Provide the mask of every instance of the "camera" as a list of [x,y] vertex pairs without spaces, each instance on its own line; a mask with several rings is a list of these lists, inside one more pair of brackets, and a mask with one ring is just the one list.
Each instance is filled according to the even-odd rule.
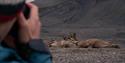
[[[12,27],[12,28],[9,33],[9,35],[10,35],[16,39],[18,42],[18,35],[19,27],[17,21],[16,21]],[[22,11],[23,11],[23,13],[26,19],[30,18],[29,17],[30,12],[30,8],[25,4],[25,5]]]
[[[26,2],[30,2],[33,0],[0,0],[0,22],[12,21],[10,20],[14,18],[18,15],[16,14],[20,14],[18,13],[23,12],[26,19],[30,18],[29,17],[30,11],[30,9],[26,3]],[[18,35],[19,27],[17,21],[16,21],[9,32],[8,35],[10,35],[16,39],[18,42]]]

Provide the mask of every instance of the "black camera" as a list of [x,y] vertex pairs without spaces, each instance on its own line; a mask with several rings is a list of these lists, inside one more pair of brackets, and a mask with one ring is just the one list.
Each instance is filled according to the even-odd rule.
[[[0,0],[0,15],[1,19],[0,17],[1,21],[0,19],[1,23],[2,21],[6,21],[8,19],[16,17],[17,14],[21,12],[23,12],[26,19],[30,18],[29,17],[30,11],[30,9],[26,3],[26,0]],[[19,27],[17,21],[16,21],[12,27],[12,28],[9,33],[8,35],[10,35],[16,39],[17,41],[18,39],[18,35]],[[2,17],[1,18],[1,16],[2,16]]]
[[[18,35],[19,27],[17,21],[16,21],[12,27],[12,28],[9,33],[9,35],[13,36],[14,38],[18,40]],[[30,18],[29,17],[30,11],[30,9],[26,4],[23,9],[23,12],[26,19]]]

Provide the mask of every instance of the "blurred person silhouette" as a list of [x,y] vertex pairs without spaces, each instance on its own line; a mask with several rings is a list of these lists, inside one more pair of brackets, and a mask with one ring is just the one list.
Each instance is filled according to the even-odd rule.
[[[24,0],[0,0],[0,63],[52,63],[52,56],[48,48],[43,42],[43,41],[40,37],[40,33],[41,25],[38,11],[38,7],[35,4],[31,3],[26,3],[26,1]],[[24,10],[24,8],[26,5],[30,10],[29,14],[28,15],[28,19],[25,15]],[[28,1],[30,0],[26,0]]]

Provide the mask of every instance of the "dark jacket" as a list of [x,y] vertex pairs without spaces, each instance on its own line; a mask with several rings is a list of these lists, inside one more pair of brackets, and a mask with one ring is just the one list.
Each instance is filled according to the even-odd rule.
[[27,44],[26,45],[22,44],[18,45],[17,49],[13,49],[6,46],[6,44],[5,44],[2,42],[1,41],[0,48],[0,63],[52,63],[52,56],[49,50],[45,45],[41,39],[37,39],[35,40],[36,39],[32,40]]

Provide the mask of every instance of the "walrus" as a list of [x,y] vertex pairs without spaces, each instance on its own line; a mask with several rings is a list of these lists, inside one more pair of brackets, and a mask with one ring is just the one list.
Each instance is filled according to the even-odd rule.
[[69,42],[67,43],[70,43],[71,45],[71,43],[76,45],[78,42],[78,40],[76,36],[76,33],[70,33],[66,36],[61,37],[64,38],[62,39]]
[[70,41],[62,40],[59,41],[53,40],[53,42],[52,41],[50,45],[49,46],[49,47],[53,47],[66,48],[71,48],[72,46],[72,48],[77,46]]
[[60,47],[61,44],[60,41],[55,40],[51,40],[49,44],[49,47]]
[[77,41],[78,39],[76,37],[76,33],[71,33],[67,34],[67,35],[62,37],[64,41],[65,40],[72,40]]
[[90,47],[95,48],[120,48],[119,45],[115,44],[113,44],[109,41],[105,41],[100,39],[89,39],[87,40],[78,42],[77,46],[80,48],[86,48]]

